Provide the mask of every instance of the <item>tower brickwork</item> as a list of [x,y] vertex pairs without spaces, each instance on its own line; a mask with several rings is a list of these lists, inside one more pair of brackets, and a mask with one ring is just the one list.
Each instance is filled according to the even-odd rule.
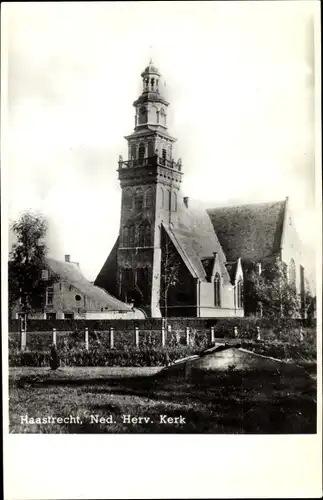
[[173,146],[176,140],[168,132],[167,125],[168,103],[163,96],[160,73],[151,61],[141,75],[142,79],[142,93],[133,104],[135,111],[135,125],[133,133],[125,137],[128,143],[128,158],[125,162],[120,155],[118,173],[122,191],[122,199],[119,238],[117,253],[117,293],[121,299],[128,302],[133,301],[137,307],[143,307],[149,315],[156,317],[160,316],[161,231],[161,222],[168,223],[173,213],[177,212],[178,199],[182,177],[181,162],[173,160]]

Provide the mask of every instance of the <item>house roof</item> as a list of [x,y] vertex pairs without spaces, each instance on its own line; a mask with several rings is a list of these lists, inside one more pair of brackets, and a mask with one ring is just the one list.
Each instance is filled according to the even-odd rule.
[[244,260],[258,260],[272,256],[278,253],[281,248],[283,227],[287,200],[284,201],[213,208],[207,210],[214,229],[218,237],[228,261],[234,261],[240,257]]
[[55,259],[49,258],[47,260],[49,268],[56,274],[59,275],[60,279],[72,285],[89,298],[105,307],[109,310],[120,311],[128,311],[132,309],[131,306],[120,301],[102,289],[94,285],[85,278],[77,264],[71,262],[59,261]]

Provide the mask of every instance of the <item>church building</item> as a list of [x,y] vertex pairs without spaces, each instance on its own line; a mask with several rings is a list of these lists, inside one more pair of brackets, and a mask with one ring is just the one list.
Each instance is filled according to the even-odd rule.
[[173,157],[173,146],[176,140],[168,131],[167,118],[169,104],[163,96],[160,71],[151,62],[142,73],[142,93],[133,104],[135,111],[135,125],[133,133],[125,137],[128,143],[128,160],[119,157],[118,172],[122,193],[119,236],[94,283],[122,301],[141,309],[150,317],[172,316],[193,317],[240,317],[245,315],[244,292],[244,267],[251,262],[259,269],[267,262],[276,258],[284,260],[293,270],[298,287],[303,287],[304,272],[288,205],[288,199],[278,202],[205,209],[199,203],[182,196],[181,185],[185,169],[180,160]]

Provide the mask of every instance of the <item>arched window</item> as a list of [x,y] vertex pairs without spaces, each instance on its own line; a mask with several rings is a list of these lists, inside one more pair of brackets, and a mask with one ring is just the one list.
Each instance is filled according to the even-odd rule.
[[290,285],[295,286],[296,286],[296,269],[295,262],[292,258],[289,265],[289,281]]
[[160,187],[159,190],[159,205],[161,209],[164,207],[164,191],[162,187]]
[[143,192],[139,189],[137,189],[135,195],[135,210],[137,211],[141,211],[143,207]]
[[135,144],[132,144],[131,147],[131,159],[134,160],[136,159],[137,147]]
[[174,192],[173,191],[172,198],[172,211],[176,212],[177,210],[177,194]]
[[133,201],[132,192],[130,188],[124,191],[124,207],[127,208],[132,208]]
[[138,152],[138,156],[139,160],[143,160],[145,157],[145,145],[144,143],[140,143],[139,145]]
[[123,247],[133,247],[134,245],[135,227],[131,224],[127,225],[123,228],[123,236],[122,240],[123,244]]
[[134,247],[135,245],[135,227],[134,225],[130,225],[129,228],[129,247]]
[[151,226],[149,222],[145,221],[140,225],[139,230],[138,246],[140,247],[144,247],[151,246]]
[[237,307],[239,308],[243,308],[244,297],[243,294],[243,283],[241,279],[240,279],[237,284]]
[[148,188],[145,194],[145,206],[148,208],[153,206],[153,190],[152,188]]
[[158,111],[156,107],[154,106],[152,106],[150,110],[149,117],[149,122],[155,124],[157,124],[157,113]]
[[167,190],[166,195],[166,209],[170,211],[171,209],[171,191],[169,190]]
[[221,305],[221,282],[220,275],[217,273],[214,278],[214,303],[216,307],[220,307]]
[[129,227],[127,226],[126,225],[123,229],[123,236],[122,241],[123,247],[129,247]]
[[161,162],[164,166],[166,163],[167,152],[166,149],[162,149],[162,162]]
[[143,124],[147,122],[147,109],[145,107],[141,107],[139,111],[139,124]]
[[160,111],[161,117],[161,125],[166,126],[166,115],[164,109],[161,109],[161,113]]

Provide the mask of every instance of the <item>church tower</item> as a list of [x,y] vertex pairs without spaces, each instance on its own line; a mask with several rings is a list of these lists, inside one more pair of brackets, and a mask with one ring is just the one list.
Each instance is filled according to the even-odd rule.
[[128,302],[133,301],[136,307],[142,307],[151,317],[161,317],[159,301],[161,262],[161,223],[168,224],[177,210],[177,201],[182,177],[181,161],[173,161],[173,145],[176,139],[168,133],[167,124],[168,103],[163,96],[160,72],[151,61],[142,73],[142,93],[133,104],[135,111],[135,125],[133,133],[125,137],[128,143],[128,158],[125,162],[120,155],[118,172],[122,193],[121,217],[116,259],[117,263],[116,290],[120,299]]

